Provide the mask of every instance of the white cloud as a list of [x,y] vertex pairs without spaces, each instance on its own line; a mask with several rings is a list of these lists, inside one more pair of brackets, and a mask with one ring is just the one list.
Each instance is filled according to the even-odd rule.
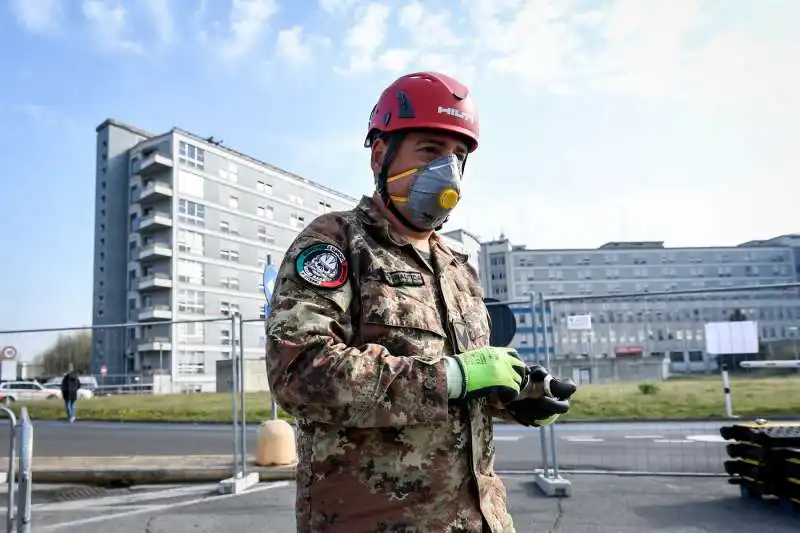
[[419,51],[409,48],[390,48],[381,53],[375,62],[382,68],[393,73],[401,73],[409,70],[412,62],[419,57]]
[[51,34],[56,33],[59,29],[64,2],[63,0],[11,0],[10,7],[18,23],[27,30],[35,33],[44,34]]
[[348,29],[344,41],[345,48],[349,53],[347,69],[336,69],[340,72],[356,73],[369,71],[375,66],[375,54],[385,41],[389,17],[391,10],[389,6],[374,2],[361,9],[355,24]]
[[269,21],[278,11],[278,5],[276,0],[233,0],[232,6],[229,17],[229,38],[220,44],[219,52],[226,60],[238,60],[247,55],[257,47],[260,43]]
[[330,46],[330,39],[313,35],[308,35],[301,26],[296,25],[288,29],[281,30],[278,34],[276,45],[276,56],[294,66],[304,66],[313,62],[314,57],[320,50]]
[[150,16],[158,38],[163,43],[168,44],[172,42],[174,38],[175,29],[175,25],[171,9],[172,5],[172,0],[144,0],[144,7]]
[[144,48],[141,42],[128,39],[125,35],[129,29],[128,14],[121,2],[113,0],[83,0],[82,9],[85,18],[89,25],[98,46],[107,51],[118,51],[134,53],[142,53]]
[[318,0],[319,8],[329,14],[340,13],[344,13],[350,10],[357,4],[359,0]]
[[437,50],[450,47],[459,46],[463,41],[454,34],[453,29],[454,25],[451,19],[451,13],[445,9],[434,12],[425,8],[422,3],[417,0],[412,0],[403,6],[399,11],[398,22],[399,27],[406,31],[412,43],[421,48],[425,49],[432,48]]

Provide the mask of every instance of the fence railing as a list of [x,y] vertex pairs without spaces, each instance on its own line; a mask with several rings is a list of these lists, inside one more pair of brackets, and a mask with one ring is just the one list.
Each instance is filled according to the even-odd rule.
[[26,407],[21,407],[19,419],[12,410],[6,407],[0,407],[0,411],[5,413],[9,421],[9,454],[6,472],[7,494],[6,527],[6,533],[30,533],[31,529],[32,474],[33,452],[33,427]]
[[[658,383],[678,373],[691,372],[706,376],[703,394],[712,395],[718,407],[713,414],[719,418],[726,417],[725,400],[731,401],[730,409],[736,413],[737,387],[746,384],[746,377],[733,384],[724,383],[721,370],[729,354],[709,354],[706,348],[705,327],[707,322],[756,321],[760,354],[750,354],[750,358],[773,358],[776,352],[770,346],[777,343],[784,348],[784,358],[798,358],[800,315],[799,283],[745,286],[589,296],[532,296],[527,300],[491,303],[486,305],[509,305],[518,317],[517,334],[512,344],[527,361],[542,363],[555,375],[571,378],[581,385],[610,383],[649,384],[657,389]],[[556,479],[560,473],[625,473],[645,475],[724,475],[725,445],[718,429],[727,423],[694,420],[682,422],[651,422],[554,424],[540,433],[543,469]],[[649,400],[644,387],[630,402]],[[794,365],[771,365],[786,368],[785,373],[797,372]],[[736,369],[755,365],[741,365],[736,361]],[[635,415],[636,409],[632,407],[629,415]]]

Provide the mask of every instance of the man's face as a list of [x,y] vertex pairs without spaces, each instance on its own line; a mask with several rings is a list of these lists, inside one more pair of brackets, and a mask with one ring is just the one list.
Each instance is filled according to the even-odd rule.
[[[456,135],[442,132],[414,131],[407,134],[389,167],[388,173],[390,177],[411,169],[421,167],[436,159],[453,154],[463,163],[468,153],[468,148],[464,140]],[[371,163],[373,172],[376,176],[381,170],[387,147],[383,140],[377,140],[373,145]],[[414,178],[393,180],[388,186],[389,195],[406,197]]]

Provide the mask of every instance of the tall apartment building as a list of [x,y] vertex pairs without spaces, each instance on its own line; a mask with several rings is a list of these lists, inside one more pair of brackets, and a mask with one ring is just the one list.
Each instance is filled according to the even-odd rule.
[[[667,248],[660,242],[612,242],[595,249],[534,250],[512,244],[505,238],[481,244],[481,280],[487,295],[502,300],[525,300],[531,292],[555,296],[588,296],[655,292],[722,287],[737,287],[794,282],[800,279],[800,249],[796,248],[800,235],[746,243],[736,247]],[[757,320],[760,326],[760,338],[765,341],[800,338],[800,301],[797,290],[753,290],[741,292],[611,300],[577,301],[554,304],[551,357],[613,357],[636,354],[669,358],[675,371],[704,371],[714,368],[713,356],[705,355],[704,322],[727,321],[735,310],[742,311],[748,319]],[[519,332],[512,343],[525,358],[536,360],[544,354],[541,320],[531,325],[530,306],[515,306]],[[565,325],[567,315],[592,315],[592,331],[569,330]]]
[[[357,200],[206,139],[176,128],[157,136],[113,120],[106,120],[97,129],[97,155],[93,325],[143,323],[135,327],[96,331],[93,347],[93,367],[96,374],[104,364],[109,377],[158,370],[170,371],[177,388],[214,390],[216,360],[230,356],[231,327],[223,323],[169,323],[182,320],[218,319],[238,310],[245,319],[263,316],[262,272],[267,264],[280,264],[284,251],[302,227],[321,213],[352,208]],[[263,340],[253,334],[244,341],[245,356],[263,356]]]

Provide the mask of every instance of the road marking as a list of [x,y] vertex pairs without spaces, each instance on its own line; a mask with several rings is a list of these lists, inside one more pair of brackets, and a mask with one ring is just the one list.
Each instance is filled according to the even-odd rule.
[[709,434],[711,435],[692,435],[685,437],[692,441],[698,442],[717,443],[725,443],[729,442],[720,435]]
[[693,441],[682,439],[657,439],[652,442],[658,443],[671,444],[675,444],[690,443]]
[[129,510],[122,512],[67,521],[54,524],[50,524],[36,527],[36,532],[56,531],[60,531],[64,528],[83,525],[132,516],[149,512],[154,513],[161,511],[177,508],[186,507],[210,501],[217,501],[250,494],[261,492],[272,489],[285,487],[289,485],[289,481],[282,481],[263,485],[257,485],[242,493],[237,494],[211,495],[178,502],[148,506],[141,508]]
[[517,435],[495,435],[493,440],[500,441],[518,441],[524,437]]
[[564,437],[564,440],[571,442],[589,442],[593,443],[604,442],[604,439],[591,437]]
[[656,439],[661,439],[664,437],[661,435],[625,435],[624,438],[627,439],[647,439],[651,440]]
[[205,493],[210,494],[216,490],[217,484],[205,484],[194,486],[173,488],[164,490],[138,492],[117,496],[112,496],[90,499],[82,499],[64,502],[45,503],[32,505],[33,510],[39,512],[68,511],[83,510],[112,505],[116,507],[121,504],[130,504],[134,502],[142,502],[150,500],[176,498],[182,496]]

